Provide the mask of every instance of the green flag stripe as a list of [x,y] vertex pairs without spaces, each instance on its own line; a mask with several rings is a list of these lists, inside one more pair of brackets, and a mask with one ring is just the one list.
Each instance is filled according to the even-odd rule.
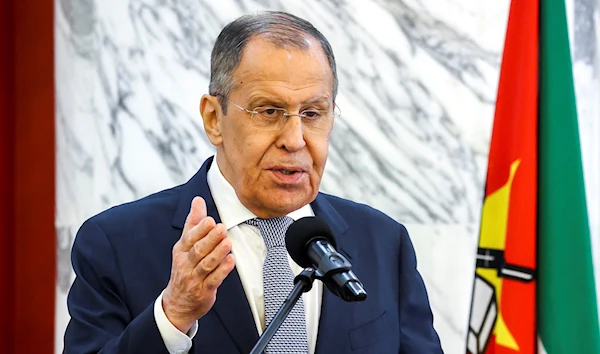
[[540,0],[540,75],[539,118],[538,253],[538,324],[540,337],[548,354],[577,353],[600,353],[600,336],[593,270],[591,244],[587,214],[572,72],[565,7],[564,0]]

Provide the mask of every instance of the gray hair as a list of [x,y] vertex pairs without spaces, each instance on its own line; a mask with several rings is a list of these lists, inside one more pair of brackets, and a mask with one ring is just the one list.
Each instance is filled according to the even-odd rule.
[[227,98],[235,86],[233,73],[241,61],[245,45],[253,38],[259,36],[278,46],[290,46],[304,50],[308,50],[307,35],[319,41],[322,49],[328,60],[333,76],[333,99],[335,100],[338,88],[338,82],[335,59],[332,48],[329,42],[310,22],[288,13],[273,11],[269,11],[253,15],[242,16],[225,26],[217,38],[211,54],[211,68],[209,90],[210,94],[218,97],[225,115],[227,111]]

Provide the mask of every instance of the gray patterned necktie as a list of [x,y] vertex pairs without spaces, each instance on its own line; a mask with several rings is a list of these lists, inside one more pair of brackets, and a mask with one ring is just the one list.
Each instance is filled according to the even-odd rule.
[[[293,282],[294,276],[288,261],[287,252],[285,245],[285,233],[293,221],[289,216],[279,218],[265,219],[255,218],[245,222],[259,229],[267,248],[267,256],[263,266],[263,278],[265,321],[267,327],[293,288]],[[307,332],[303,299],[301,297],[289,314],[287,318],[277,331],[267,347],[266,352],[271,354],[282,353],[308,353]]]

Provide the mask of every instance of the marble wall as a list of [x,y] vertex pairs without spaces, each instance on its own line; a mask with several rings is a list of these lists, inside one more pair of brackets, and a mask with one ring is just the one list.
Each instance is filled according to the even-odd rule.
[[[56,79],[58,276],[56,306],[56,352],[62,351],[62,335],[68,319],[65,298],[73,278],[69,254],[75,232],[85,219],[109,207],[186,181],[214,150],[205,137],[198,112],[199,97],[208,89],[210,50],[219,31],[228,22],[241,15],[265,9],[285,10],[310,20],[331,41],[338,63],[340,91],[337,103],[342,111],[331,138],[330,156],[321,190],[375,206],[406,225],[417,250],[419,265],[429,291],[437,329],[446,353],[464,353],[467,323],[488,148],[509,0],[483,2],[476,0],[355,0],[349,1],[311,0],[218,0],[56,0]],[[587,115],[598,117],[598,110]]]
[[568,0],[566,4],[570,31],[570,38],[577,105],[584,172],[590,228],[592,238],[593,254],[596,276],[596,293],[598,300],[600,315],[600,52],[600,0]]

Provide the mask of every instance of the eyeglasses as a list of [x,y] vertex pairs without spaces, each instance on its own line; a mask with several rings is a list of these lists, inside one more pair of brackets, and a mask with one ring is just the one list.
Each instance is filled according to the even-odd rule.
[[298,113],[288,113],[286,109],[281,108],[268,105],[257,107],[251,110],[245,108],[233,102],[226,98],[227,102],[239,109],[250,114],[250,121],[253,126],[268,131],[278,131],[285,125],[289,117],[296,116],[301,117],[303,129],[310,133],[321,134],[326,132],[330,129],[333,119],[340,116],[340,111],[336,104],[332,110],[324,110],[308,109]]

